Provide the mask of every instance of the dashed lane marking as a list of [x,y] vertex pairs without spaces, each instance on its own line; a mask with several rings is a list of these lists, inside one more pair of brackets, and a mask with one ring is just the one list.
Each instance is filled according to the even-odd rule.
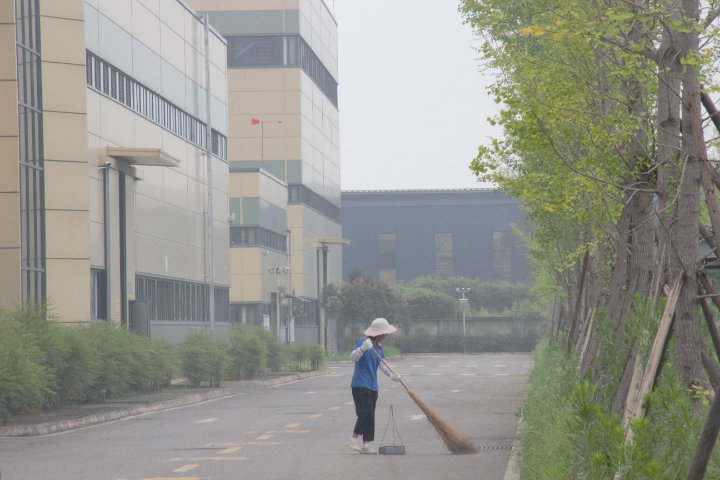
[[292,428],[296,427],[300,425],[300,423],[292,423],[287,425],[283,428],[289,429],[287,428]]
[[265,434],[260,436],[256,438],[254,439],[256,440],[266,440],[274,436],[271,434]]
[[341,407],[330,407],[329,410],[336,410],[340,408]]
[[241,449],[241,447],[230,447],[232,448],[227,448],[218,452],[218,453],[222,454],[226,454],[233,453]]
[[209,423],[214,422],[218,420],[217,418],[209,418],[207,419],[206,419],[198,421],[193,421],[192,423],[200,424],[205,423]]
[[462,391],[458,390],[452,390],[451,393],[459,393]]
[[466,365],[466,367],[476,368],[479,366],[477,365]]
[[181,467],[172,471],[175,473],[179,473],[186,472],[200,466],[199,464],[189,464]]
[[332,369],[339,369],[342,367],[334,366],[332,366],[328,368]]
[[352,405],[355,403],[353,402],[346,402],[345,405]]
[[424,365],[412,365],[411,368],[420,368],[424,367]]
[[426,415],[422,415],[422,414],[420,415],[412,415],[408,417],[412,420],[420,420],[426,417]]
[[443,374],[437,373],[429,373],[428,376],[439,376]]
[[462,373],[464,374],[460,374],[460,376],[476,376],[476,374]]
[[226,461],[243,460],[247,460],[249,457],[196,457],[192,458],[176,458],[170,460],[172,461]]
[[315,391],[311,391],[307,392],[303,392],[306,394],[314,394],[318,392]]
[[439,365],[439,367],[450,367],[453,365]]
[[499,374],[494,374],[494,376],[508,376],[510,375],[506,373],[503,373]]
[[314,418],[318,418],[322,416],[322,414],[312,414],[314,415],[310,415],[309,418],[314,419]]

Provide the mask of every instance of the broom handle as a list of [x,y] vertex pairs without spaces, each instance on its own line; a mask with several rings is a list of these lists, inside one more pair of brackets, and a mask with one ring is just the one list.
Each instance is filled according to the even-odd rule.
[[[387,367],[390,371],[391,373],[395,374],[394,370],[390,367],[386,360],[381,357],[377,351],[373,348],[370,348]],[[410,390],[409,389],[402,380],[401,378],[400,380],[399,380],[402,385],[408,392],[409,394]],[[362,337],[365,338],[367,337]]]

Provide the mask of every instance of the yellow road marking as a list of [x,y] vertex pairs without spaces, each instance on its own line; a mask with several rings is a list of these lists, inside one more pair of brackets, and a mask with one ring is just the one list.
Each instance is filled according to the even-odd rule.
[[452,364],[456,364],[467,358],[469,358],[469,356],[465,356],[461,358],[460,359],[453,362],[449,362]]
[[341,407],[330,407],[329,410],[336,410],[340,408]]
[[314,415],[310,415],[309,418],[313,418],[312,419],[321,417],[323,415],[321,414],[312,414]]
[[196,457],[192,458],[175,458],[170,461],[213,461],[218,460],[216,461],[233,460],[247,460],[248,457]]
[[270,438],[274,435],[270,434],[264,434],[266,435],[262,435],[256,438],[255,440],[265,440]]
[[296,427],[300,425],[300,423],[291,423],[293,424],[289,424],[284,427],[285,428],[292,428]]
[[199,477],[172,477],[168,478],[168,477],[159,478],[155,477],[157,478],[146,478],[142,480],[201,480],[201,478]]
[[209,444],[205,445],[206,447],[219,446],[233,446],[256,445],[277,445],[282,444],[287,442],[258,442],[250,441],[252,442],[234,443],[227,443],[213,444]]
[[230,447],[232,448],[227,448],[218,452],[218,453],[223,454],[233,453],[239,450],[240,450],[241,447]]
[[394,385],[389,388],[398,388],[397,385]]
[[177,469],[173,470],[173,472],[178,473],[185,472],[193,469],[201,465],[197,464],[188,464]]
[[264,432],[267,434],[284,433],[308,433],[311,431],[309,430],[284,430],[280,431],[268,431]]
[[242,434],[255,434],[259,433],[259,431],[253,430],[249,431],[242,432]]
[[348,405],[352,405],[355,403],[353,402],[347,402],[344,404]]

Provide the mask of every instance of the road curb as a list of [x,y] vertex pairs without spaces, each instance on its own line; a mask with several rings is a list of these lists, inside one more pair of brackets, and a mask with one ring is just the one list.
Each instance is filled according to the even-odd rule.
[[270,380],[261,381],[257,380],[230,382],[223,382],[226,386],[209,392],[196,394],[129,409],[112,411],[58,422],[51,422],[34,425],[17,425],[0,427],[0,437],[24,437],[39,436],[62,432],[119,420],[130,417],[153,412],[190,405],[201,402],[229,396],[236,394],[235,388],[249,386],[272,386],[298,380],[328,374],[327,370],[322,371],[306,372]]
[[62,432],[104,423],[120,420],[124,418],[171,408],[181,407],[208,400],[229,396],[235,393],[230,389],[222,389],[200,394],[192,395],[155,403],[150,405],[86,416],[58,422],[52,422],[34,425],[19,425],[0,427],[0,437],[20,437],[39,436]]
[[281,384],[304,379],[328,374],[329,370],[319,370],[317,371],[306,372],[280,377],[275,379],[262,381],[258,380],[234,381],[223,382],[224,385],[235,388],[239,387],[256,386],[273,386]]
[[517,452],[519,448],[519,443],[517,437],[517,432],[521,428],[523,421],[522,416],[518,422],[516,434],[513,443],[511,452],[506,470],[504,475],[503,480],[520,480],[520,477],[515,458],[516,458]]

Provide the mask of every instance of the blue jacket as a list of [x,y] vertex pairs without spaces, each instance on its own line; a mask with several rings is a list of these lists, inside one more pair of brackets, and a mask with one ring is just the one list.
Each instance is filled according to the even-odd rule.
[[[359,360],[355,362],[354,372],[351,383],[351,387],[363,387],[368,388],[373,391],[379,391],[377,376],[377,371],[381,361],[375,353],[367,350]],[[373,348],[384,360],[385,356],[382,346],[373,345]],[[356,344],[354,349],[358,349],[366,339],[361,338]]]

